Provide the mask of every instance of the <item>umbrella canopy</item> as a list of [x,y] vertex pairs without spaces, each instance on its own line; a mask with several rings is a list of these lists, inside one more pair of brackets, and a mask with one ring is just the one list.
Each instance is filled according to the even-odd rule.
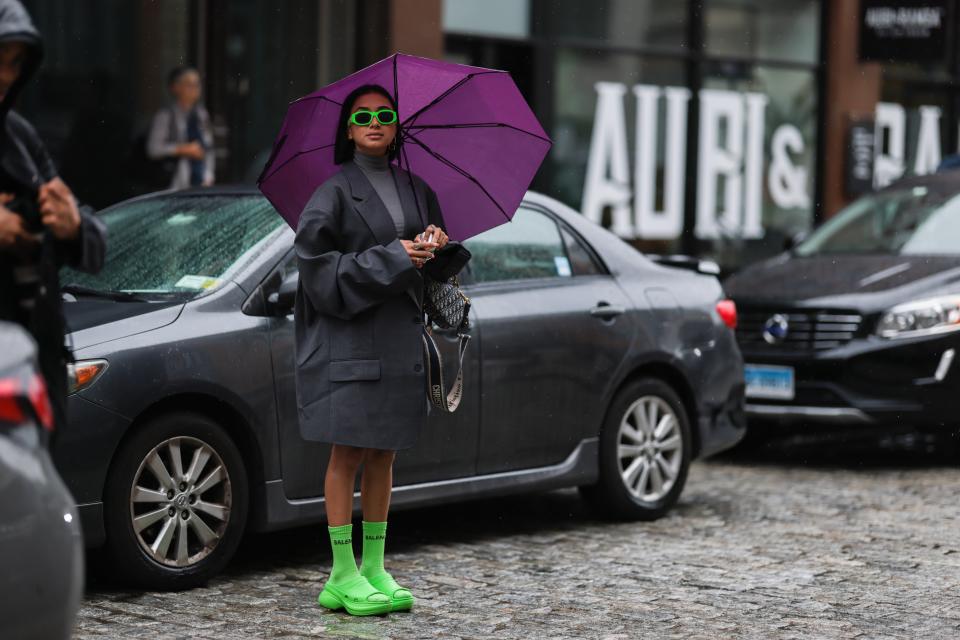
[[379,84],[392,94],[398,106],[400,154],[396,163],[425,180],[436,191],[450,238],[462,240],[509,221],[552,144],[507,72],[443,62],[398,53],[291,103],[268,162],[258,182],[262,192],[293,228],[314,190],[339,170],[333,159],[336,130],[342,103],[354,89],[367,84]]

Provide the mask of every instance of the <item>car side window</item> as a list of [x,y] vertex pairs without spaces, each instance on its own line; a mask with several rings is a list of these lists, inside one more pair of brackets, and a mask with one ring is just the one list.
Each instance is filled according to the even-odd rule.
[[473,255],[469,265],[472,281],[477,283],[526,279],[557,278],[571,277],[573,273],[557,223],[548,216],[538,211],[521,207],[511,221],[464,242]]
[[598,275],[603,273],[603,270],[597,262],[589,250],[584,246],[583,242],[568,229],[561,226],[561,232],[567,252],[573,275],[580,276]]

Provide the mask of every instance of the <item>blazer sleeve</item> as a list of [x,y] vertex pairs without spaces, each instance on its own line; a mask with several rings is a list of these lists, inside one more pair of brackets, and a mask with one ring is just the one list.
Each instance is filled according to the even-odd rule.
[[419,274],[398,238],[386,245],[377,245],[359,252],[344,252],[339,249],[343,244],[340,240],[343,197],[338,187],[328,184],[318,189],[305,208],[298,223],[295,241],[295,252],[298,258],[300,289],[318,312],[344,319],[349,319],[383,302],[391,297],[403,294],[418,280]]
[[104,265],[106,254],[107,231],[105,225],[94,214],[93,209],[88,206],[80,206],[80,227],[77,237],[70,241],[57,241],[58,246],[56,253],[60,266],[66,265],[78,270],[90,273],[98,273]]

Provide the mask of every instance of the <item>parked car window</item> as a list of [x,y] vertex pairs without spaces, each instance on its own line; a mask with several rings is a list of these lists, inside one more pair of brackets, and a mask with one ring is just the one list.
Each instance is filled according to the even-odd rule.
[[65,269],[60,281],[101,290],[133,292],[148,297],[189,299],[221,284],[225,276],[243,255],[284,222],[266,200],[257,196],[243,197],[225,196],[169,196],[130,202],[105,212],[101,216],[109,231],[108,251],[104,268],[97,276]]
[[603,271],[592,255],[578,238],[569,230],[561,226],[561,232],[571,267],[574,276],[597,275],[602,273]]
[[520,208],[510,223],[504,224],[464,242],[473,255],[470,264],[470,271],[473,281],[480,283],[484,282],[542,278],[571,277],[573,273],[557,224],[548,215],[526,208]]
[[861,198],[826,223],[795,249],[796,255],[805,256],[820,254],[959,254],[960,246],[956,240],[960,235],[960,196],[931,190],[921,185],[910,188],[887,191]]

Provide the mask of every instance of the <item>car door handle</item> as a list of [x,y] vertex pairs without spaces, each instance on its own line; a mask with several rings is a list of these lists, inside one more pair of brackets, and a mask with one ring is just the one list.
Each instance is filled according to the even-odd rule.
[[593,308],[591,308],[589,312],[591,316],[604,320],[610,320],[625,313],[626,312],[625,308],[608,304],[610,303],[601,302]]

